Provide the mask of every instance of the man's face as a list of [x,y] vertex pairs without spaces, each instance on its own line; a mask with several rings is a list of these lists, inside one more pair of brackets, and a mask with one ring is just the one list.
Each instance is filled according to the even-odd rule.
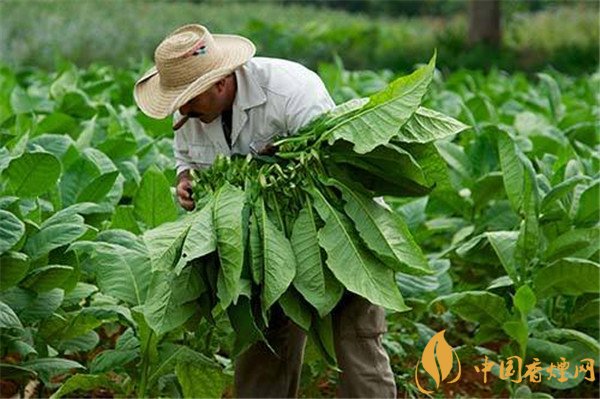
[[198,118],[205,123],[210,123],[220,115],[224,111],[226,100],[224,92],[219,82],[203,93],[195,97],[179,108],[179,112],[192,118]]

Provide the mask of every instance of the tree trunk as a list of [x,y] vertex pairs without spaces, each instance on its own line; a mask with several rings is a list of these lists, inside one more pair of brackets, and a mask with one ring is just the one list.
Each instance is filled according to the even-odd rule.
[[473,45],[483,43],[499,48],[501,41],[500,16],[500,0],[470,0],[469,5],[469,44]]

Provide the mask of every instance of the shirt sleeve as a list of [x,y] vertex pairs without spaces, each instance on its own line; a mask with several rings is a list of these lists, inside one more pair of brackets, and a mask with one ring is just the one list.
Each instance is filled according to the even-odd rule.
[[[180,130],[174,133],[174,155],[176,162],[176,172],[178,176],[182,171],[186,170],[193,169],[192,162],[189,153],[189,143],[187,137],[188,137],[190,126],[183,125]],[[176,121],[180,118],[180,114],[176,112],[173,119]]]
[[296,134],[301,128],[323,113],[335,108],[335,104],[321,79],[315,74],[311,72],[310,79],[306,79],[296,92],[288,98],[285,111],[286,125],[287,130],[290,135]]

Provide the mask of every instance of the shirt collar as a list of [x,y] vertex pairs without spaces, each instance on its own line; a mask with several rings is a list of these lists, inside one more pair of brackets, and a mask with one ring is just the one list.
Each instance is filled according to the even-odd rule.
[[236,97],[234,101],[234,106],[242,110],[246,110],[260,105],[265,103],[267,99],[265,93],[247,66],[243,65],[235,70],[237,89]]

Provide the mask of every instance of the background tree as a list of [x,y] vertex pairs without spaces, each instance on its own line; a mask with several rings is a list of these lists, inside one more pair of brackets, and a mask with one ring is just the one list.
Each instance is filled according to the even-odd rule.
[[469,5],[469,29],[468,42],[472,45],[483,43],[499,48],[501,41],[501,33],[500,18],[501,14],[500,7],[500,0],[470,0]]

